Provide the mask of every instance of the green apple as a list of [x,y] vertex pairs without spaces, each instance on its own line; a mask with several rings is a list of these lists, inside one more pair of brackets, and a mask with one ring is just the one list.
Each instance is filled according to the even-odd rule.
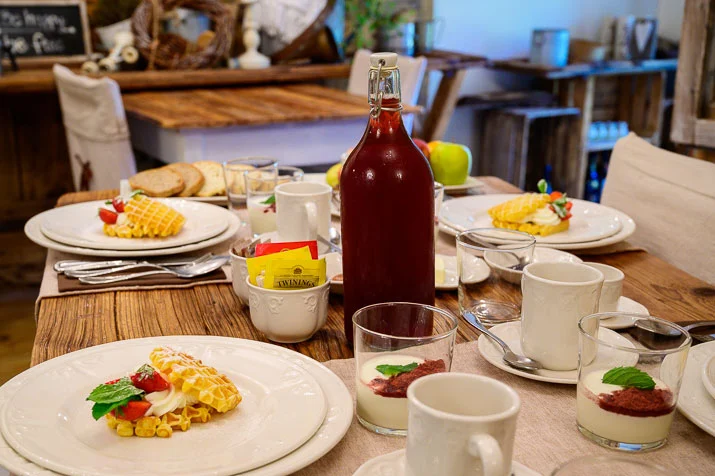
[[337,163],[328,170],[326,174],[326,180],[327,184],[336,189],[339,185],[340,177],[342,169],[343,163]]
[[463,145],[445,142],[430,142],[431,148],[431,152],[429,158],[435,181],[447,185],[459,185],[464,184],[470,172],[472,164],[472,156],[469,148]]

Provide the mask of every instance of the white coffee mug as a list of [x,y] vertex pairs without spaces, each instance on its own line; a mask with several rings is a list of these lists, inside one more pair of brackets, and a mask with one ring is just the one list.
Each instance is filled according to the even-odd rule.
[[618,310],[618,302],[622,294],[622,287],[625,276],[622,271],[614,267],[600,263],[590,262],[586,262],[585,264],[600,271],[604,276],[604,281],[599,302],[598,312],[614,312]]
[[281,240],[288,241],[295,241],[316,240],[318,233],[325,238],[329,237],[330,221],[330,205],[332,193],[332,188],[326,184],[310,182],[292,182],[279,185],[275,188],[276,206],[276,225],[278,234]]
[[544,262],[528,264],[524,269],[521,285],[522,295],[521,346],[525,355],[540,362],[547,370],[575,370],[578,365],[578,322],[580,318],[597,312],[604,276],[600,271],[585,264],[573,263]]
[[408,388],[408,425],[406,455],[408,476],[456,475],[473,476],[505,476],[510,474],[517,418],[521,405],[519,397],[515,390],[503,383],[491,378],[471,374],[451,372],[429,375],[415,380]]

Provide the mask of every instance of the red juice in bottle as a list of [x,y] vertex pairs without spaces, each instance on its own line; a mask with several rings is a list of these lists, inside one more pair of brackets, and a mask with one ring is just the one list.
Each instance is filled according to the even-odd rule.
[[[372,54],[369,78],[369,97],[371,112],[365,133],[343,166],[340,179],[344,298],[344,327],[347,340],[352,343],[353,331],[352,317],[357,310],[368,305],[386,302],[410,302],[434,305],[434,179],[428,161],[410,138],[402,122],[399,71],[396,66],[398,56],[393,53]],[[385,316],[382,332],[404,336],[431,335],[433,322],[403,316]]]

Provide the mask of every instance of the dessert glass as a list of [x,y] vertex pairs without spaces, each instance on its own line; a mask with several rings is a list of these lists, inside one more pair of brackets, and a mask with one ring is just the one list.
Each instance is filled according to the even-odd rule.
[[[691,340],[689,334],[681,327],[668,321],[651,316],[625,314],[630,318],[646,321],[671,335],[666,337],[646,332],[632,334],[633,347],[613,344],[599,338],[600,319],[621,316],[625,313],[600,313],[583,317],[579,322],[579,375],[577,389],[577,426],[583,435],[602,446],[630,452],[639,452],[659,448],[666,443],[676,408],[676,404]],[[635,370],[647,373],[652,380],[648,389],[643,383],[641,372],[638,377],[640,385],[624,380],[625,376],[616,382],[603,383],[604,374],[617,367],[626,367],[634,379]]]
[[450,312],[427,305],[402,302],[374,304],[358,310],[353,316],[354,346],[356,373],[357,417],[362,425],[374,432],[389,435],[406,435],[408,415],[407,387],[420,376],[450,371],[458,319]]
[[246,206],[252,233],[256,236],[276,230],[276,202],[274,194],[275,187],[280,184],[292,181],[303,181],[304,172],[299,168],[287,166],[267,166],[243,172],[245,184],[246,198]]
[[246,197],[244,173],[247,170],[251,170],[256,168],[273,167],[277,167],[277,159],[268,157],[246,157],[228,161],[223,163],[224,176],[228,200],[229,210],[236,213],[244,207],[246,202]]
[[459,278],[458,291],[458,300],[461,312],[470,311],[482,322],[491,325],[518,320],[521,316],[521,307],[522,295],[520,287],[523,267],[532,262],[536,239],[532,235],[518,231],[490,228],[469,229],[457,235],[457,265]]

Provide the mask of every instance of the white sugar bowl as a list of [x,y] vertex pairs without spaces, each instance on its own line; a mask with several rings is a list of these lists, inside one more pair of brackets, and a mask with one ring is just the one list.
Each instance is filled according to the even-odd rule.
[[246,258],[235,253],[233,247],[231,247],[230,252],[231,260],[230,258],[232,273],[232,283],[233,289],[239,300],[244,305],[248,305],[249,297],[248,288],[246,279],[248,276],[248,272]]
[[327,321],[330,281],[316,287],[296,290],[266,289],[250,283],[249,277],[245,279],[248,290],[251,321],[256,328],[262,332],[272,341],[282,343],[295,343],[305,341],[311,338]]

